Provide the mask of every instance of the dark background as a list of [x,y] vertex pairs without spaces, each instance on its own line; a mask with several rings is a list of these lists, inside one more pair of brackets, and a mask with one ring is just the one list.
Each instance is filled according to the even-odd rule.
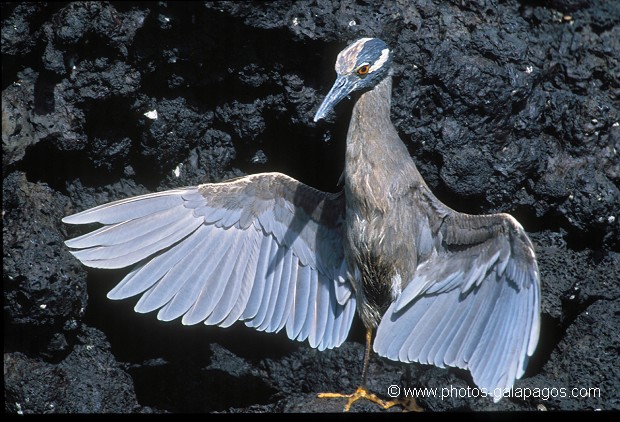
[[[316,400],[320,391],[351,392],[360,382],[364,329],[355,321],[348,340],[341,348],[320,352],[280,334],[259,333],[239,323],[228,329],[158,322],[153,315],[138,315],[132,309],[136,300],[112,302],[104,296],[127,272],[85,270],[62,243],[84,230],[63,225],[61,217],[118,198],[259,172],[280,171],[322,190],[337,191],[344,158],[344,144],[351,103],[339,105],[329,121],[314,124],[312,116],[333,82],[335,56],[345,45],[362,36],[382,37],[395,52],[392,119],[427,182],[440,199],[456,210],[472,213],[509,212],[519,220],[535,243],[541,273],[543,322],[540,343],[526,374],[515,386],[541,389],[537,397],[505,399],[496,404],[484,398],[419,398],[419,403],[428,410],[533,410],[620,409],[620,158],[620,2],[603,0],[533,1],[316,1],[312,2],[2,3],[2,114],[4,341],[5,411],[10,413],[73,412],[341,411],[342,400]],[[395,363],[373,356],[368,386],[384,397],[391,383],[409,387],[465,388],[473,385],[467,371]],[[567,397],[573,388],[600,388],[589,397]],[[359,401],[352,410],[376,411],[378,407]],[[144,114],[157,109],[156,121]]]

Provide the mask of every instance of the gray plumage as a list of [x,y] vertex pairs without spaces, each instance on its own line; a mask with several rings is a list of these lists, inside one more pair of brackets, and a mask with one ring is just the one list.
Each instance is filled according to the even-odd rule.
[[136,267],[107,295],[114,300],[142,294],[135,308],[139,313],[158,310],[158,318],[166,321],[181,317],[184,324],[202,323],[226,327],[239,320],[256,329],[272,332],[284,329],[289,337],[322,349],[339,346],[346,338],[356,309],[367,329],[377,329],[373,347],[379,355],[395,360],[469,369],[476,384],[491,394],[510,387],[523,373],[538,341],[540,321],[540,283],[533,246],[519,223],[508,214],[473,216],[456,212],[440,202],[426,185],[390,120],[392,54],[383,41],[364,37],[340,52],[336,63],[337,79],[314,118],[321,119],[348,94],[357,93],[347,138],[343,193],[335,194],[321,192],[280,173],[255,174],[225,182],[178,189],[113,202],[62,219],[69,224],[103,223],[104,227],[66,242],[75,256],[87,266],[99,268]]

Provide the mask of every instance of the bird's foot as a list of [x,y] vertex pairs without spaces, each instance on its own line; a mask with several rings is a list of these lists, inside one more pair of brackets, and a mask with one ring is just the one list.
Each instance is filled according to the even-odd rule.
[[424,410],[416,403],[414,398],[401,399],[399,398],[388,401],[383,400],[373,393],[361,385],[355,392],[351,394],[329,393],[319,393],[317,398],[347,398],[347,401],[344,407],[344,411],[348,412],[353,404],[360,399],[365,399],[375,403],[385,410],[397,405],[401,406],[404,411],[413,411],[420,412]]

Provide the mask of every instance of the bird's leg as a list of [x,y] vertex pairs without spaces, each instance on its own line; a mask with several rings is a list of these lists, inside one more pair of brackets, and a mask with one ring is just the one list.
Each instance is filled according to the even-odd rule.
[[366,388],[368,367],[369,367],[371,345],[372,331],[371,327],[366,329],[366,336],[365,349],[362,374],[362,383],[353,394],[329,393],[322,393],[318,394],[318,398],[348,398],[346,405],[345,403],[344,411],[348,412],[353,404],[360,399],[364,398],[375,403],[376,403],[384,409],[388,409],[397,403],[387,402],[381,399],[376,394],[372,393]]
[[367,328],[366,333],[366,340],[362,374],[362,383],[352,394],[330,393],[319,393],[317,398],[347,398],[347,401],[344,407],[344,411],[348,412],[353,404],[354,403],[362,398],[368,400],[377,404],[384,409],[388,409],[396,405],[400,405],[407,410],[422,411],[413,398],[413,403],[409,401],[398,399],[387,401],[383,400],[373,393],[368,390],[366,386],[367,380],[367,374],[369,366],[371,348],[372,332],[372,328]]

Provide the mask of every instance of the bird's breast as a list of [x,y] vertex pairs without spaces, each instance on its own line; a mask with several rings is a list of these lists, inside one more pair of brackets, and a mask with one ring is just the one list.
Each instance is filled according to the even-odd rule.
[[366,204],[357,203],[347,207],[347,231],[346,242],[347,260],[350,274],[354,274],[359,313],[366,327],[376,327],[387,308],[401,293],[403,276],[400,263],[395,261],[394,246],[391,242],[396,241],[395,234],[389,223],[385,210],[377,208],[369,209]]

